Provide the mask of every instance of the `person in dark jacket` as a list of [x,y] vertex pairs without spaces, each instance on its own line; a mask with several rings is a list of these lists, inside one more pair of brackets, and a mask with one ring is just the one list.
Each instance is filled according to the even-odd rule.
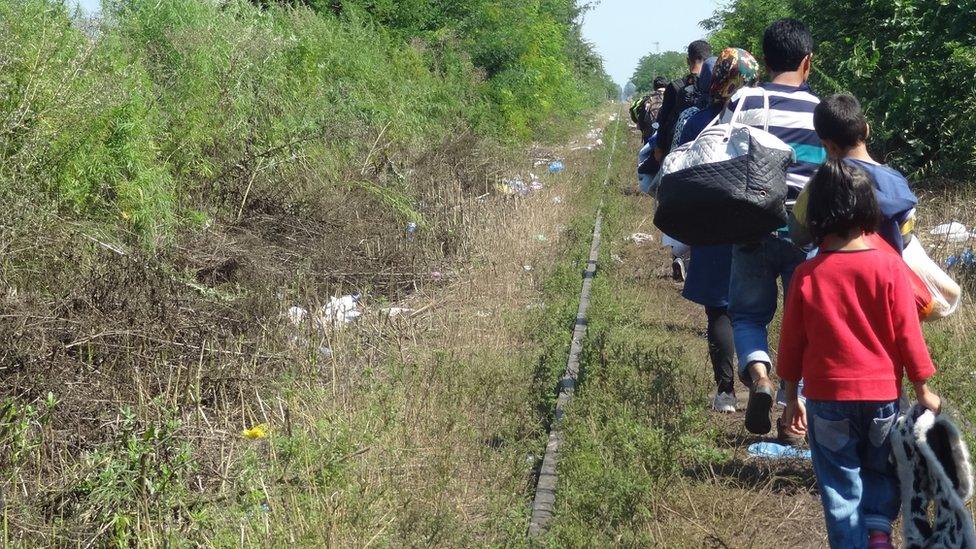
[[659,163],[669,151],[673,138],[674,127],[681,112],[697,103],[699,97],[696,91],[696,83],[706,59],[711,56],[711,47],[707,41],[697,40],[689,44],[687,61],[689,70],[689,74],[683,78],[671,82],[665,90],[661,109],[657,117],[658,129],[658,140],[654,155]]

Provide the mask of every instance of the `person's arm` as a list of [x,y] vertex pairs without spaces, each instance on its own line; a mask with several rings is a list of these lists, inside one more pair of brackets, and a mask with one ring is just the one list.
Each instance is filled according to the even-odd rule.
[[936,413],[941,410],[941,399],[928,387],[927,382],[935,373],[935,368],[925,343],[919,319],[911,284],[905,271],[909,267],[901,262],[896,262],[896,267],[890,271],[892,275],[889,296],[894,333],[899,354],[908,378],[913,384],[917,400],[920,404]]
[[799,382],[802,376],[802,365],[804,352],[808,342],[805,329],[804,306],[801,288],[803,281],[803,276],[797,273],[788,289],[781,330],[778,355],[777,374],[781,379],[795,383]]
[[807,415],[804,403],[799,400],[799,396],[798,383],[784,380],[784,384],[786,407],[783,413],[783,422],[792,433],[798,435],[806,434],[807,426]]
[[658,140],[654,152],[654,158],[660,163],[668,152],[666,145],[670,144],[670,133],[668,129],[668,122],[675,107],[676,93],[677,93],[673,82],[666,87],[662,100],[662,105],[658,113],[657,119],[658,129]]
[[913,290],[906,271],[910,267],[896,258],[891,261],[894,268],[890,269],[889,294],[889,304],[893,326],[895,341],[902,364],[910,381],[915,382],[924,382],[934,375],[935,367],[927,348],[921,328]]
[[778,356],[777,373],[783,382],[786,395],[786,408],[783,414],[783,422],[794,435],[803,435],[807,428],[807,419],[805,407],[799,399],[798,385],[802,375],[802,364],[804,352],[808,343],[804,322],[804,305],[801,292],[802,276],[798,272],[789,287],[782,324]]

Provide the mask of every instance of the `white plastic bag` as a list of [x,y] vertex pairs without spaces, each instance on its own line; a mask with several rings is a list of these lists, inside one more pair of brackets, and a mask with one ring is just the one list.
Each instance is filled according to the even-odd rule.
[[964,242],[970,239],[970,235],[964,225],[955,221],[942,224],[933,228],[930,232],[930,234],[941,237],[941,238],[953,243]]
[[913,272],[915,272],[928,288],[932,296],[933,306],[932,312],[928,319],[933,320],[947,317],[955,312],[961,301],[962,290],[957,283],[928,256],[917,237],[913,237],[903,250],[903,258]]

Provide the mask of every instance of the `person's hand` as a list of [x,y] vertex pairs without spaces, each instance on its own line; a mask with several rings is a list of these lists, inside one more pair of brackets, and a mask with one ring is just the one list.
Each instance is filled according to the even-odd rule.
[[936,414],[940,413],[942,404],[941,399],[938,395],[929,389],[927,385],[924,384],[920,387],[916,388],[916,394],[919,404]]
[[783,416],[783,423],[787,430],[791,434],[799,436],[805,435],[807,430],[807,415],[805,405],[797,399],[792,399],[787,401]]
[[653,154],[655,159],[658,163],[662,162],[662,161],[664,157],[664,152],[661,148],[657,147],[654,148]]

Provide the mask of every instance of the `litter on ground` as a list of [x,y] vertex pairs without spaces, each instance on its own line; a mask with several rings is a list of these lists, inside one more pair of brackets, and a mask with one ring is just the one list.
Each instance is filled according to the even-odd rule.
[[414,309],[403,307],[392,307],[385,309],[381,310],[381,313],[385,314],[387,317],[392,318],[403,316],[407,316],[411,315],[414,311]]
[[248,429],[243,430],[241,433],[243,437],[252,440],[262,439],[267,437],[269,430],[267,424],[260,424],[255,426]]
[[648,233],[634,233],[629,236],[625,238],[625,241],[631,241],[637,244],[642,244],[648,242],[653,242],[655,239],[653,235]]
[[332,297],[327,305],[321,309],[316,320],[322,329],[337,329],[355,321],[362,315],[357,306],[360,299],[360,294],[354,294],[338,297]]
[[954,221],[935,226],[930,232],[930,234],[943,237],[950,242],[963,242],[969,240],[970,236],[964,224]]
[[748,455],[755,457],[769,459],[803,459],[807,460],[811,459],[811,452],[807,449],[801,449],[772,442],[760,442],[749,445],[748,449]]
[[298,306],[294,306],[288,309],[287,316],[290,322],[294,325],[300,325],[308,317],[308,313],[307,309]]
[[554,174],[561,173],[565,168],[564,164],[560,161],[556,160],[549,163],[548,168],[549,173]]

